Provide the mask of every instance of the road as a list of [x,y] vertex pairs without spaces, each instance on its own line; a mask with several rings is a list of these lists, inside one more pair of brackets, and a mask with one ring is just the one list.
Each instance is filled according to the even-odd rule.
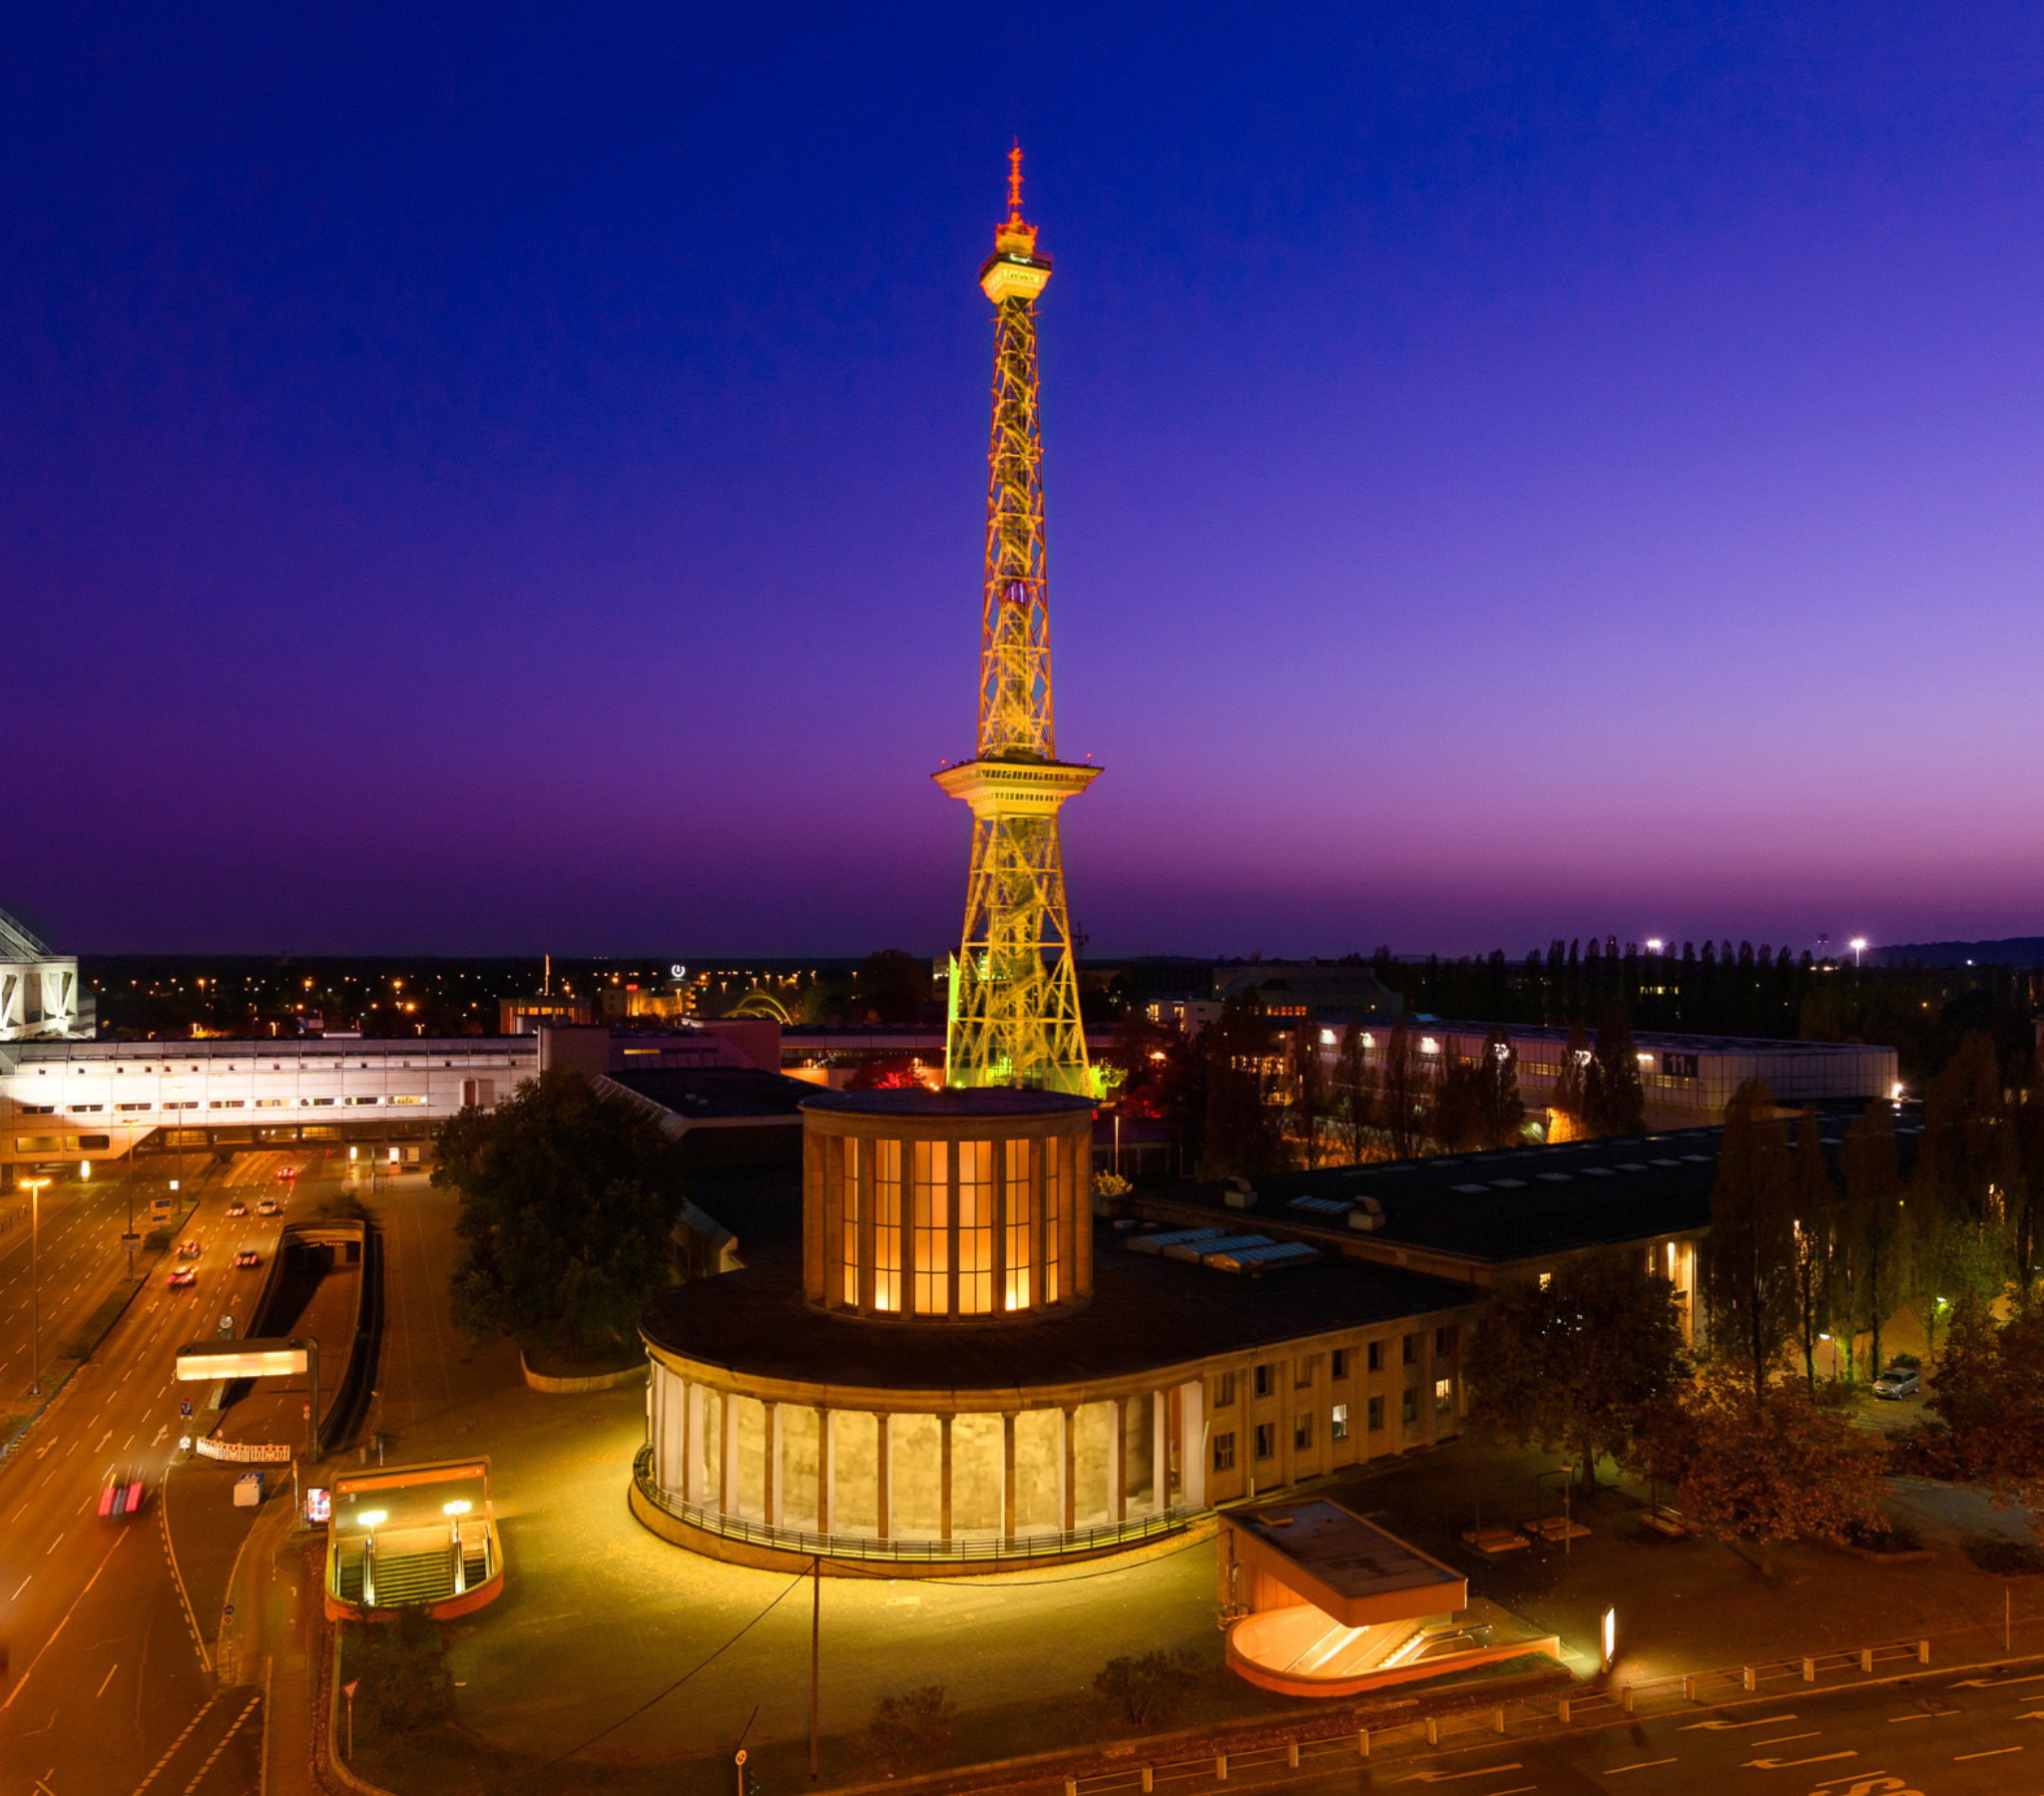
[[1395,1791],[1410,1796],[1438,1788],[1449,1796],[1570,1796],[1607,1791],[1622,1796],[2035,1796],[2044,1790],[2044,1658],[1999,1667],[1920,1672],[1900,1680],[1823,1689],[1804,1686],[1734,1707],[1680,1712],[1569,1733],[1415,1756],[1388,1751],[1368,1765],[1293,1774],[1252,1778],[1259,1787],[1329,1796]]
[[[0,1640],[9,1673],[0,1686],[0,1791],[56,1796],[133,1796],[144,1790],[179,1796],[237,1796],[256,1790],[264,1724],[259,1684],[217,1685],[212,1653],[229,1570],[254,1513],[230,1508],[231,1473],[205,1463],[179,1465],[180,1399],[205,1389],[173,1382],[176,1348],[214,1332],[221,1314],[245,1310],[260,1274],[234,1269],[231,1256],[244,1245],[270,1254],[280,1220],[254,1215],[255,1201],[279,1189],[274,1176],[287,1155],[252,1152],[205,1182],[199,1208],[180,1233],[203,1241],[196,1288],[176,1291],[165,1283],[168,1260],[0,1473]],[[96,1509],[104,1476],[113,1467],[150,1483],[148,1506],[130,1521],[101,1521]],[[103,1196],[80,1203],[75,1224],[86,1241],[107,1201]],[[305,1180],[286,1212],[307,1208],[317,1193]],[[237,1220],[225,1212],[238,1199],[253,1213]]]

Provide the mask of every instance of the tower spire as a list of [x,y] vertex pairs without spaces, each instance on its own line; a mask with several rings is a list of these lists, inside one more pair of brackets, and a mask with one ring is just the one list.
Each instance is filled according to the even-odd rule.
[[959,1086],[1020,1085],[1085,1094],[1090,1085],[1062,868],[1058,807],[1091,784],[1098,767],[1058,761],[1055,753],[1044,529],[1035,302],[1053,272],[1021,211],[1020,144],[1009,152],[1008,216],[995,232],[995,251],[980,268],[980,285],[995,307],[995,364],[984,580],[977,756],[934,776],[943,789],[972,807],[974,825],[964,929],[952,978],[946,1081]]

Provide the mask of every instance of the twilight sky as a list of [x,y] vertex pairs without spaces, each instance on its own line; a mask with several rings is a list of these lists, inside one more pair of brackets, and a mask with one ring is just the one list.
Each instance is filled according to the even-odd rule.
[[943,947],[962,909],[967,817],[926,775],[971,749],[991,327],[973,278],[999,215],[1010,134],[1029,154],[1028,210],[1058,267],[1041,310],[1060,750],[1109,770],[1064,816],[1074,915],[1097,952],[1518,951],[1558,934],[1903,939],[2044,931],[2044,13],[2033,4],[1187,5],[973,7],[358,4],[13,7],[0,23],[0,613],[8,622],[6,905],[73,949],[728,954]]

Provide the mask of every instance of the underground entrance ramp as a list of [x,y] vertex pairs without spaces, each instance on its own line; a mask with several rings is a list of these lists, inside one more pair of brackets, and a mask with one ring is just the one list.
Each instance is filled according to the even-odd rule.
[[1232,1669],[1253,1683],[1287,1695],[1341,1697],[1537,1652],[1560,1656],[1556,1638],[1532,1634],[1487,1603],[1472,1610],[1464,1575],[1336,1503],[1320,1498],[1294,1503],[1266,1503],[1221,1513],[1217,1563],[1223,1613],[1236,1617],[1228,1627],[1227,1656]]

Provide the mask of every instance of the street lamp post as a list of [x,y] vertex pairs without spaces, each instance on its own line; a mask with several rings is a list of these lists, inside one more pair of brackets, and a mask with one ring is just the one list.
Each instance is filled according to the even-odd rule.
[[51,1182],[48,1176],[20,1180],[20,1186],[30,1192],[32,1216],[31,1293],[32,1331],[32,1374],[31,1395],[40,1395],[39,1294],[39,1206],[40,1190]]
[[1869,944],[1866,938],[1855,937],[1851,939],[1848,945],[1853,953],[1855,968],[1861,966],[1863,953]]

